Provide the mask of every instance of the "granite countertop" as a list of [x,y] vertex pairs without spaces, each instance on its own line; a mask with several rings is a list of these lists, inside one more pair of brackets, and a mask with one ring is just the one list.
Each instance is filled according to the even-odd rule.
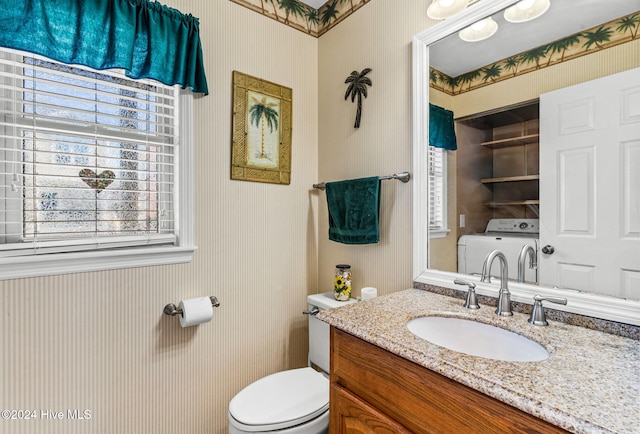
[[[483,306],[478,310],[463,309],[461,300],[418,289],[410,289],[321,312],[316,317],[335,327],[526,412],[572,432],[583,433],[640,433],[640,342],[635,340],[549,320],[549,327],[533,326],[527,323],[528,315],[516,313],[511,317],[500,317],[494,313],[495,307]],[[510,362],[481,358],[453,351],[430,343],[414,335],[407,329],[406,324],[412,318],[433,315],[467,318],[494,325],[516,332],[543,345],[551,355],[548,359],[540,362]]]

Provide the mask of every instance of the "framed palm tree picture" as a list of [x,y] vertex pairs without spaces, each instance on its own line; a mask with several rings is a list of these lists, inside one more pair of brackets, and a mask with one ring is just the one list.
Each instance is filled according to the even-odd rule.
[[231,179],[282,184],[290,184],[291,164],[292,89],[235,71],[233,71],[233,126]]

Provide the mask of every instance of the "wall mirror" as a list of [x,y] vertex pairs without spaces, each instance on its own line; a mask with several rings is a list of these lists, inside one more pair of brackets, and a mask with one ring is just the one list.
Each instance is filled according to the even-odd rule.
[[[545,165],[541,156],[548,127],[542,131],[540,118],[550,117],[541,113],[540,95],[578,83],[590,81],[589,73],[597,78],[640,67],[640,60],[634,55],[626,56],[618,70],[609,70],[609,62],[600,60],[587,68],[584,62],[566,62],[544,68],[536,68],[536,62],[555,62],[566,53],[567,46],[557,45],[554,59],[532,53],[519,66],[546,70],[553,78],[541,78],[538,71],[502,81],[498,76],[508,70],[515,76],[514,70],[502,61],[580,32],[595,29],[591,40],[568,41],[569,48],[593,47],[612,36],[602,24],[640,11],[640,0],[587,0],[577,8],[571,0],[551,0],[549,9],[540,18],[524,23],[513,24],[505,21],[503,11],[517,4],[517,0],[477,1],[462,12],[415,36],[413,42],[413,118],[414,202],[413,270],[416,282],[464,290],[452,282],[458,277],[476,282],[478,293],[496,296],[498,285],[481,282],[475,273],[462,273],[458,263],[458,242],[462,235],[483,231],[490,218],[522,218],[539,220],[540,229],[539,250],[546,246],[543,232],[557,230],[553,226],[559,218],[548,218],[543,200],[526,196],[545,196],[548,168],[558,164]],[[608,284],[599,283],[584,290],[579,283],[557,283],[545,275],[540,285],[537,277],[526,277],[525,282],[509,281],[513,300],[531,304],[534,294],[565,296],[569,304],[557,308],[569,312],[636,325],[640,325],[640,210],[640,200],[627,197],[631,221],[626,224],[627,257],[632,259]],[[447,179],[451,184],[448,192],[449,232],[443,237],[434,237],[429,228],[429,206],[428,153],[424,138],[428,136],[428,102],[453,110],[456,118],[459,147],[450,158]],[[536,136],[535,143],[504,151],[485,150],[485,160],[472,160],[463,153],[469,142],[483,143],[502,140],[500,134],[511,135],[510,130],[516,123],[522,136]],[[457,33],[487,17],[492,17],[499,30],[487,40],[472,43],[463,41]],[[526,177],[518,181],[516,205],[507,207],[490,205],[492,199],[477,199],[483,194],[510,195],[501,189],[504,184],[517,184],[503,181],[503,176],[510,178]],[[461,181],[462,171],[479,171],[497,160],[507,161],[506,170],[524,171],[520,173],[488,173],[477,175],[484,180],[473,188]],[[635,161],[640,153],[640,121],[633,119],[631,137],[624,138],[631,150],[621,158]],[[564,264],[580,263],[563,254],[572,251],[591,251],[600,256],[606,256],[600,246],[583,244],[562,250]],[[442,89],[429,89],[431,68],[459,80],[441,80]],[[591,204],[596,212],[593,219],[607,213],[601,200]],[[631,176],[625,185],[638,189],[640,178]],[[476,207],[464,203],[465,192],[481,204]],[[630,99],[637,112],[640,89]],[[554,203],[568,203],[571,198],[553,199]],[[523,167],[516,168],[513,162],[514,154]],[[553,257],[537,251],[541,260]],[[612,170],[611,176],[621,178],[620,171]],[[518,264],[509,261],[509,267],[514,271]],[[593,13],[603,5],[607,11]],[[617,292],[619,286],[625,286],[625,293]],[[576,265],[577,276],[584,270]],[[586,220],[577,212],[576,218]],[[539,260],[542,274],[544,263]],[[631,19],[631,26],[639,24]]]

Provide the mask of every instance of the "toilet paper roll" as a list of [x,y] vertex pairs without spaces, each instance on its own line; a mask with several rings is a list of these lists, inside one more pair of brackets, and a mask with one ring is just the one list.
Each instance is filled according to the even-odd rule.
[[361,289],[361,300],[365,300],[376,297],[377,295],[377,289],[373,287],[365,287]]
[[207,322],[211,320],[213,315],[213,306],[209,297],[200,297],[196,298],[184,300],[179,303],[179,307],[182,311],[180,318],[180,323],[182,327],[187,327]]

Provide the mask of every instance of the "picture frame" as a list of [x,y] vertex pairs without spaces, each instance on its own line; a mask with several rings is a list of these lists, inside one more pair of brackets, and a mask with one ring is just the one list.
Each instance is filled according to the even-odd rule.
[[292,89],[233,70],[233,123],[231,165],[231,179],[279,184],[290,184],[291,174]]

